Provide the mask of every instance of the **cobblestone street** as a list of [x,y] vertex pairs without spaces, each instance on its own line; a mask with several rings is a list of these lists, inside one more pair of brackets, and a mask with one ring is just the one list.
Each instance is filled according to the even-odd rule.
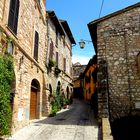
[[73,104],[67,109],[63,109],[59,112],[57,114],[55,117],[51,117],[37,121],[34,122],[24,128],[20,130],[10,138],[8,139],[11,140],[100,140],[100,132],[98,126],[97,120],[95,119],[94,118],[93,112],[90,109],[90,105],[87,104],[82,101],[76,100],[74,100]]

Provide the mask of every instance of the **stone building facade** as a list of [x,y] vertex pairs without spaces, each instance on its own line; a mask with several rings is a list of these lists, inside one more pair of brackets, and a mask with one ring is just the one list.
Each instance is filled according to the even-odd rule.
[[[82,83],[83,93],[85,101],[91,102],[92,98],[94,98],[94,93],[96,93],[96,88],[97,74],[96,76],[97,70],[97,59],[95,54],[93,57],[93,58],[90,59],[84,72],[83,72],[81,77],[83,77],[80,79],[83,79],[83,85]],[[97,102],[95,101],[97,100],[93,101],[93,102]],[[95,96],[97,96],[96,94]]]
[[0,0],[0,27],[1,31],[0,36],[0,43],[2,47],[0,49],[0,53],[5,53],[6,50],[13,55],[14,59],[14,65],[15,79],[13,89],[13,110],[12,124],[13,132],[22,127],[28,124],[31,119],[36,119],[42,117],[42,95],[44,91],[44,87],[45,85],[44,81],[45,77],[44,72],[45,74],[46,69],[44,61],[46,57],[46,36],[47,32],[46,27],[46,15],[45,0],[40,1],[36,0],[23,0],[25,1],[13,0],[8,1],[6,0]]
[[48,39],[47,46],[48,46],[47,51],[46,65],[47,69],[47,82],[46,80],[48,92],[47,97],[43,98],[48,100],[48,105],[44,106],[44,111],[43,113],[44,115],[48,113],[47,110],[50,110],[51,99],[55,93],[56,95],[58,91],[59,92],[65,96],[66,98],[70,98],[71,95],[73,91],[72,68],[72,45],[75,44],[75,41],[72,34],[68,24],[67,21],[59,20],[56,15],[54,11],[47,11],[47,35]]
[[140,60],[139,62],[140,44],[140,3],[131,6],[109,15],[91,22],[88,25],[89,29],[92,39],[97,55],[97,62],[98,70],[97,74],[98,88],[98,103],[99,117],[105,117],[109,116],[111,120],[125,116],[134,115],[140,115],[140,83],[139,66]]
[[73,89],[74,87],[73,94],[73,98],[78,98],[83,99],[83,87],[82,86],[83,80],[81,76],[82,74],[85,70],[87,66],[88,65],[82,65],[78,62],[74,64],[73,65],[73,85],[74,83]]
[[[75,41],[73,37],[70,29],[67,22],[68,21],[58,20],[54,12],[46,12],[46,0],[37,1],[39,0],[26,0],[22,1],[18,0],[12,0],[8,1],[4,0],[0,0],[0,53],[5,55],[5,51],[13,55],[14,61],[14,69],[15,77],[13,83],[12,93],[13,97],[12,108],[13,115],[12,120],[12,131],[14,132],[28,124],[33,119],[39,119],[43,116],[47,116],[49,112],[49,106],[50,96],[54,91],[59,90],[63,91],[66,97],[69,98],[73,90],[72,85],[72,44],[75,44]],[[49,64],[49,60],[55,60],[55,66],[50,69]]]

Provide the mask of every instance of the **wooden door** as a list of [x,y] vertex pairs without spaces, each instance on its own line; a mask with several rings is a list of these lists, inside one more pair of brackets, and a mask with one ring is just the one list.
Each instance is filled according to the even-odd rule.
[[30,103],[30,119],[36,119],[37,117],[37,110],[36,112],[37,108],[37,90],[36,90],[32,88],[31,90]]

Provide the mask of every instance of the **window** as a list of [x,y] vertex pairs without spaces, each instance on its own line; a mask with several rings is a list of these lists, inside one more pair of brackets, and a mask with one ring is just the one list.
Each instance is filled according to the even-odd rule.
[[91,74],[95,83],[97,82],[97,66]]
[[56,64],[58,67],[58,61],[59,57],[58,52],[56,52]]
[[63,63],[64,65],[63,68],[64,66],[64,71],[66,71],[66,58],[65,57],[63,61],[65,62]]
[[34,58],[37,62],[38,58],[38,50],[39,40],[39,36],[37,31],[35,31],[35,35],[34,44]]
[[11,0],[10,4],[9,17],[8,21],[8,25],[12,31],[16,34],[17,34],[17,30],[18,20],[19,6],[19,0]]
[[70,56],[72,56],[72,50],[70,48]]
[[61,84],[59,80],[58,82],[56,92],[57,96],[58,95],[60,94]]
[[56,32],[56,47],[58,47],[58,38],[59,34],[57,30]]
[[7,53],[11,54],[12,56],[13,52],[14,46],[12,42],[9,42],[8,45],[7,49]]
[[65,37],[63,37],[63,46],[64,48],[66,44],[65,40]]
[[53,55],[54,47],[53,41],[51,39],[50,48],[49,59],[53,59]]
[[73,76],[73,69],[74,68],[70,67],[70,75]]

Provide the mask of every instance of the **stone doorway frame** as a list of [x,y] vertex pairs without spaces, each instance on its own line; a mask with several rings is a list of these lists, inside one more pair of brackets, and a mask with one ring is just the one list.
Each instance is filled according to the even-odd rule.
[[[37,93],[36,98],[36,114],[35,119],[39,119],[40,113],[39,114],[40,110],[40,84],[38,80],[37,79],[33,79],[31,83],[30,97],[30,106],[31,104],[31,96],[33,89],[36,90],[36,95]],[[29,117],[31,114],[31,112],[29,112]],[[32,120],[30,117],[28,118],[31,120]],[[31,110],[31,105],[30,108]]]

